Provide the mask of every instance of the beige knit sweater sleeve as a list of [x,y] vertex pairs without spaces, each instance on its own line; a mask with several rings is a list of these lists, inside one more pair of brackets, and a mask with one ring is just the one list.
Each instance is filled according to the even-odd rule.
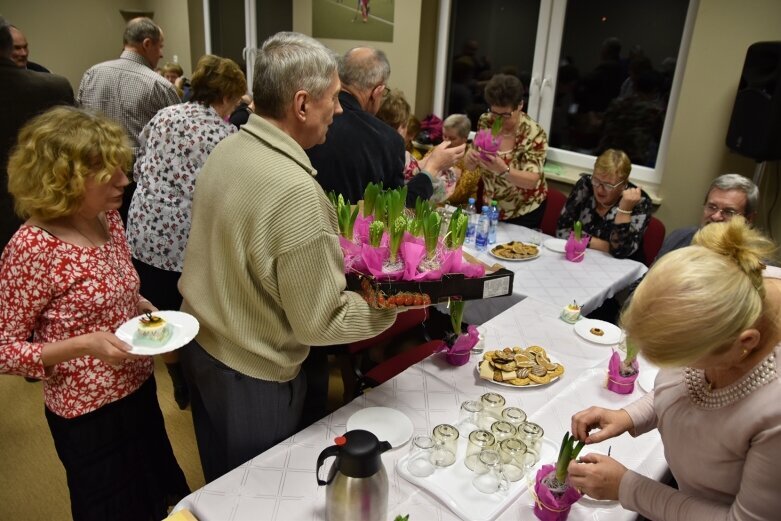
[[305,345],[318,346],[353,342],[375,336],[393,324],[397,313],[392,310],[374,310],[357,293],[345,291],[346,283],[343,271],[343,259],[337,236],[333,234],[322,233],[288,251],[278,258],[276,267],[279,293],[287,318],[297,341]]

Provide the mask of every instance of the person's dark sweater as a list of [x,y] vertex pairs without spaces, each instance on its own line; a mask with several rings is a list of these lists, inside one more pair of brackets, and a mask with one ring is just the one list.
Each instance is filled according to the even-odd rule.
[[[405,152],[403,139],[395,130],[372,114],[364,110],[352,94],[342,91],[338,97],[344,113],[335,117],[328,131],[325,142],[306,151],[317,173],[315,178],[327,193],[331,191],[342,195],[353,204],[362,199],[365,188],[371,182],[377,183],[382,182],[385,188],[396,188],[404,185],[404,174]],[[433,193],[431,179],[425,174],[418,174],[408,184],[407,204],[413,206],[416,198],[428,199]]]

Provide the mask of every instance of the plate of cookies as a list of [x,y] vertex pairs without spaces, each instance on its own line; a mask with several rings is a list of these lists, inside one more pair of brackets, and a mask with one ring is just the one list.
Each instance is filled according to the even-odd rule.
[[535,259],[540,256],[540,251],[537,245],[516,241],[500,244],[495,246],[489,250],[489,254],[498,259],[512,261],[523,261]]
[[516,347],[507,347],[500,350],[486,351],[477,367],[477,371],[481,379],[488,380],[496,384],[511,387],[535,387],[548,384],[557,381],[564,373],[564,367],[549,356],[545,349],[539,346],[531,346],[526,348]]
[[619,327],[611,323],[605,321],[592,319],[584,319],[575,324],[574,331],[582,338],[591,342],[606,345],[616,345],[621,341],[622,331]]

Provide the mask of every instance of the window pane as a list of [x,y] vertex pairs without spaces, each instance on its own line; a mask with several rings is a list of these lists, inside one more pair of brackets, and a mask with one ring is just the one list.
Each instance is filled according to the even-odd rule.
[[468,115],[475,129],[479,117],[487,108],[482,94],[484,86],[494,73],[500,72],[517,75],[521,79],[527,91],[532,70],[540,4],[540,0],[453,0],[452,5],[449,79],[447,89],[446,114],[463,113]]
[[558,71],[555,103],[551,122],[550,143],[554,147],[595,155],[608,148],[617,148],[626,151],[633,163],[654,168],[689,1],[670,0],[568,0]]

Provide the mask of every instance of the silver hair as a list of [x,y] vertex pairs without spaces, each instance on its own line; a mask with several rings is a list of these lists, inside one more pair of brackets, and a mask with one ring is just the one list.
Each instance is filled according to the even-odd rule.
[[453,129],[461,138],[467,138],[471,129],[471,121],[465,114],[452,114],[446,118],[443,123],[443,128]]
[[714,188],[726,191],[733,190],[739,190],[746,194],[746,203],[744,213],[746,216],[750,216],[757,210],[759,203],[759,189],[751,180],[737,173],[728,173],[720,176],[713,180],[707,192],[705,202],[707,202],[707,197]]
[[321,98],[331,84],[338,66],[336,55],[321,43],[310,37],[296,32],[280,32],[266,39],[257,55],[253,83],[253,96],[258,114],[276,118],[284,117],[286,106],[291,103],[296,92],[304,90],[317,101]]
[[148,38],[155,42],[160,41],[161,32],[160,27],[147,17],[132,18],[127,24],[123,36],[123,45],[141,45],[144,40]]
[[358,56],[354,51],[362,48],[353,48],[346,52],[339,61],[339,76],[342,83],[364,91],[372,89],[381,84],[386,83],[390,75],[391,71],[390,65],[386,55],[382,50],[372,48],[370,54]]

